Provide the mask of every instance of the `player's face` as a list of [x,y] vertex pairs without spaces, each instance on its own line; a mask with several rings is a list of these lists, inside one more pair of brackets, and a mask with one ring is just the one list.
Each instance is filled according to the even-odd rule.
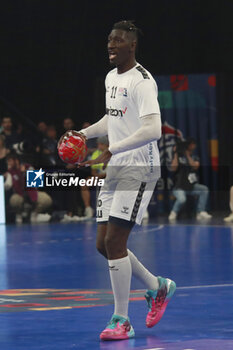
[[45,133],[47,129],[47,127],[46,123],[42,122],[41,121],[38,125],[38,130],[43,133]]
[[134,54],[135,53],[136,41],[132,39],[132,38],[126,31],[122,30],[114,29],[114,31],[113,29],[108,37],[108,45],[107,45],[109,57],[110,64],[113,65],[119,66],[128,62]]
[[51,128],[52,129],[48,129],[47,132],[47,136],[52,139],[56,139],[57,136],[56,131],[55,129]]

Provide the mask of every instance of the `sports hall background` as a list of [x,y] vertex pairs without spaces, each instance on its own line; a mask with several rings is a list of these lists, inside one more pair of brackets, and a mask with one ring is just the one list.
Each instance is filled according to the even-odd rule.
[[[138,61],[157,77],[174,75],[182,78],[188,74],[203,74],[216,75],[216,102],[217,108],[215,129],[219,147],[217,185],[221,198],[217,198],[215,209],[228,208],[228,189],[230,166],[233,161],[232,117],[233,113],[232,100],[233,74],[232,23],[233,3],[229,1],[190,0],[138,1],[43,1],[39,0],[29,1],[23,0],[19,2],[5,2],[1,7],[1,46],[0,65],[1,69],[0,90],[0,114],[7,110],[15,117],[26,123],[31,122],[36,124],[39,120],[45,120],[55,124],[61,123],[64,117],[69,116],[75,120],[78,128],[85,119],[95,123],[104,113],[104,78],[109,69],[106,47],[107,36],[113,23],[122,19],[133,19],[144,34],[139,43]],[[35,132],[31,123],[31,131]]]

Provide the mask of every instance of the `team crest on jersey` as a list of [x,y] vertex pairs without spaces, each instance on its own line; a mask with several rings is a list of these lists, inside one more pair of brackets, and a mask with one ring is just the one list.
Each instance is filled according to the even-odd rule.
[[128,96],[127,93],[127,88],[119,87],[118,90],[118,96],[122,96],[127,97]]

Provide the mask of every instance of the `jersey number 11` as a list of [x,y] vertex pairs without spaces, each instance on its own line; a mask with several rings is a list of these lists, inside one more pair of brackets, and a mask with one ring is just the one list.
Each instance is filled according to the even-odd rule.
[[117,87],[114,87],[113,85],[112,89],[111,98],[115,98],[116,96]]

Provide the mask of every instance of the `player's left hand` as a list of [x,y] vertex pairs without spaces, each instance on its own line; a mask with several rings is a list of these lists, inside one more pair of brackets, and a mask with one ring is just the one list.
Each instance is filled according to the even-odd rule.
[[108,162],[112,156],[112,154],[109,150],[105,150],[100,156],[93,160],[89,160],[81,163],[79,163],[79,167],[84,167],[91,166],[91,165],[104,163],[104,165],[103,169],[105,168]]

